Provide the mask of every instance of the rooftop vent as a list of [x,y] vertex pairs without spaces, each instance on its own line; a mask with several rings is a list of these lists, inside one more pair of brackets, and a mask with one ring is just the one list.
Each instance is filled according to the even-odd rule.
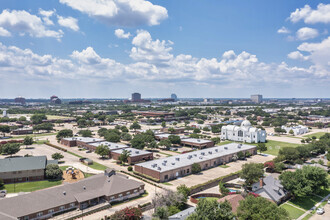
[[176,161],[180,161],[180,158],[178,157],[174,159],[178,160]]
[[155,164],[152,164],[152,167],[157,167],[157,166],[156,162]]
[[83,189],[86,190],[86,186],[83,186]]
[[188,155],[188,159],[191,159],[192,157],[192,155]]
[[224,147],[224,149],[228,150],[228,147]]
[[139,151],[135,151],[136,154],[139,154]]
[[238,148],[241,148],[242,146],[242,144],[238,144]]
[[218,149],[215,149],[215,152],[218,152]]
[[63,191],[63,195],[66,195],[66,191]]
[[197,154],[194,154],[195,157],[197,157]]
[[205,155],[205,152],[201,152],[201,155]]
[[175,163],[173,162],[170,164],[175,165]]
[[202,141],[198,139],[197,142],[198,142]]
[[202,155],[201,157],[200,155],[199,159],[203,159]]
[[210,154],[212,154],[212,151],[207,152]]
[[159,170],[161,170],[161,167],[156,168]]

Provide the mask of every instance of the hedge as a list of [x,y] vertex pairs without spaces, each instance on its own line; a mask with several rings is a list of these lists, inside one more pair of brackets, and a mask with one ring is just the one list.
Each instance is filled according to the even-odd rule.
[[86,212],[82,214],[80,214],[74,217],[70,218],[68,218],[68,220],[72,220],[83,217],[83,216],[87,216],[88,215],[93,214],[106,209],[111,208],[111,207],[110,203],[109,205],[106,205],[102,207],[92,210]]
[[65,149],[56,145],[52,144],[48,142],[45,142],[45,144],[52,147],[62,151],[67,152],[67,149]]
[[134,174],[142,177],[148,179],[157,183],[161,182],[157,179],[152,177],[145,174],[140,173],[135,171],[133,171]]

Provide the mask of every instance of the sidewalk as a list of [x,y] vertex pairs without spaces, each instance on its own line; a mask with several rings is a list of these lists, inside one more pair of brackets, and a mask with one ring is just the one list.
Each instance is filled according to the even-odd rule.
[[327,200],[330,196],[330,194],[329,194],[325,197],[313,207],[298,218],[297,220],[301,220],[302,219],[309,214],[320,205],[323,201]]

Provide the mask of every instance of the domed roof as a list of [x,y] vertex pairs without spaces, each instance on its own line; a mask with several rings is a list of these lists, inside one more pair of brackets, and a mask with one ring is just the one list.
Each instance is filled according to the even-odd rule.
[[251,126],[251,124],[248,120],[244,120],[241,124],[241,127],[247,127]]

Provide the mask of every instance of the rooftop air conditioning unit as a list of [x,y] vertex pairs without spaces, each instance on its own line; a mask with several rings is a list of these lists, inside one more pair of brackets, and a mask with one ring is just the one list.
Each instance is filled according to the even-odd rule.
[[174,161],[173,163],[170,164],[175,165]]
[[139,154],[139,151],[135,151],[136,154]]
[[207,152],[210,154],[212,154],[212,151]]
[[63,191],[63,195],[66,195],[66,191]]
[[218,149],[215,149],[215,152],[218,152]]
[[161,170],[161,167],[156,168],[159,170]]
[[180,158],[176,158],[177,161],[180,161]]
[[224,149],[228,150],[228,147],[224,147]]

